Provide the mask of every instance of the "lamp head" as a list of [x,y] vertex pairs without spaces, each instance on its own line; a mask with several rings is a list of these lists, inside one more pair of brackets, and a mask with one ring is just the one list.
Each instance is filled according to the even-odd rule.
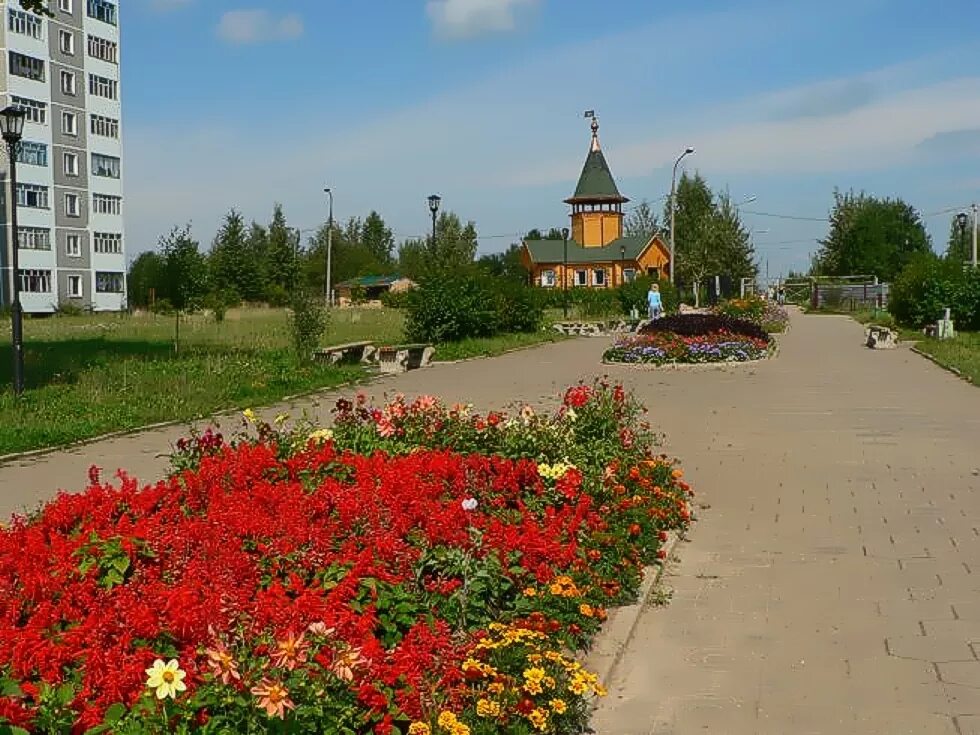
[[961,231],[965,231],[968,221],[968,214],[960,212],[956,217],[957,224]]
[[8,106],[0,112],[0,134],[5,141],[9,143],[16,143],[20,141],[22,137],[26,114],[27,113],[23,110],[13,106]]
[[695,149],[692,147],[687,147],[685,151],[685,155],[689,155],[694,153]]
[[563,239],[567,241],[569,238],[569,228],[565,227],[561,231]]
[[428,197],[428,203],[430,211],[434,214],[439,210],[440,205],[441,201],[441,197],[437,195],[433,194]]

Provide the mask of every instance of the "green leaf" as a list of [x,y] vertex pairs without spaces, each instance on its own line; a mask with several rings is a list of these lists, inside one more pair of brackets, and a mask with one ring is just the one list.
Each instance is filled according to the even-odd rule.
[[111,562],[111,566],[123,574],[130,568],[130,561],[129,557],[124,555],[113,558]]
[[22,728],[6,724],[0,724],[0,735],[30,735],[29,731]]
[[107,708],[104,719],[108,723],[113,724],[119,721],[126,713],[126,708],[124,704],[120,703],[116,703]]
[[9,697],[20,697],[24,695],[20,687],[16,681],[9,679],[2,679],[0,682],[0,696]]

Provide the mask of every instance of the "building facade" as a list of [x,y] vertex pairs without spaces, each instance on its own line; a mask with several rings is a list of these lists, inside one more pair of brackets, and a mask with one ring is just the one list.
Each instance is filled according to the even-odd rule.
[[16,194],[11,202],[8,162],[4,145],[0,166],[3,274],[2,304],[11,303],[11,206],[17,206],[20,292],[24,312],[52,312],[66,303],[99,312],[125,309],[126,276],[122,152],[119,10],[117,0],[49,0],[50,18],[24,11],[17,0],[0,0],[2,11],[0,89],[4,103],[26,111],[23,137],[18,156]]
[[598,137],[598,122],[593,119],[590,149],[574,195],[565,201],[571,208],[570,238],[566,246],[563,240],[524,240],[522,251],[522,261],[534,284],[546,288],[614,288],[642,274],[657,279],[669,273],[669,249],[660,236],[644,237],[624,236],[623,207],[629,200],[620,193],[604,156]]

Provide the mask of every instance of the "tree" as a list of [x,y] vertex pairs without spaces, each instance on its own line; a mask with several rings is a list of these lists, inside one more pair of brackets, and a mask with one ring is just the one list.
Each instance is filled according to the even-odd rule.
[[362,242],[365,247],[379,264],[391,264],[394,246],[394,238],[391,229],[387,227],[382,217],[373,209],[364,221],[361,233]]
[[232,293],[238,300],[245,296],[247,278],[247,235],[243,217],[233,208],[226,216],[223,224],[214,239],[209,259],[209,263],[212,285],[215,291]]
[[656,215],[648,201],[644,200],[633,209],[625,219],[624,228],[624,234],[629,237],[641,237],[648,241],[660,229]]
[[739,212],[727,191],[719,196],[715,212],[716,229],[715,233],[718,250],[717,258],[721,274],[727,275],[733,279],[750,278],[757,276],[757,268],[754,249],[750,235],[741,222]]
[[192,238],[190,224],[182,228],[174,227],[168,235],[160,238],[159,245],[165,267],[164,289],[165,295],[177,310],[184,310],[195,307],[208,291],[208,262],[200,251],[198,241]]
[[282,205],[277,202],[274,206],[273,217],[268,229],[266,255],[267,289],[274,287],[285,290],[289,290],[295,287],[297,274],[297,246],[296,237],[287,225]]
[[147,307],[151,305],[151,293],[156,298],[162,298],[166,296],[163,291],[165,282],[166,268],[166,261],[157,253],[150,250],[139,255],[130,266],[127,278],[127,291],[130,305],[140,307]]
[[400,245],[398,253],[398,268],[401,275],[407,278],[417,281],[426,273],[428,261],[428,248],[425,239],[411,239],[405,241]]
[[931,252],[931,241],[916,210],[900,199],[881,199],[862,193],[834,191],[835,202],[830,218],[830,229],[826,238],[820,241],[821,247],[816,259],[818,273],[825,275],[873,275],[884,281],[892,281],[916,254]]
[[47,0],[19,0],[19,4],[23,9],[40,15],[53,16],[46,4]]
[[[715,211],[714,197],[704,178],[698,172],[692,177],[685,172],[677,184],[676,194],[675,229],[676,276],[679,281],[692,285],[695,290],[695,299],[697,304],[700,285],[710,275],[718,273],[719,265],[717,242],[719,229]],[[665,209],[664,221],[669,221],[669,202]]]
[[536,241],[544,239],[542,234],[540,230],[535,227],[528,232],[524,238],[524,240],[531,241]]
[[488,276],[518,283],[528,283],[528,273],[521,261],[522,245],[512,244],[506,252],[489,254],[480,257],[475,265]]
[[543,239],[548,240],[563,240],[564,238],[562,231],[560,229],[552,227],[544,237]]
[[265,300],[268,289],[268,234],[265,228],[253,221],[245,243],[245,254],[242,270],[241,292],[246,301],[256,302]]
[[969,221],[964,228],[959,225],[958,215],[954,215],[952,218],[949,237],[945,257],[949,260],[961,264],[971,260],[972,256],[972,234]]
[[464,269],[473,263],[477,247],[477,233],[473,221],[463,225],[458,215],[452,212],[443,212],[437,221],[435,241],[429,241],[427,263],[430,269],[453,271]]

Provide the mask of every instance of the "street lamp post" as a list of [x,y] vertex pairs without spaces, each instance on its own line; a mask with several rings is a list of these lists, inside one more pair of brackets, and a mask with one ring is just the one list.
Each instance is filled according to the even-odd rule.
[[621,245],[620,250],[621,251],[620,274],[621,285],[625,284],[626,281],[625,276],[625,245]]
[[428,203],[431,214],[432,222],[432,247],[435,247],[436,240],[437,218],[437,214],[439,210],[441,201],[441,197],[434,194],[428,197]]
[[331,280],[332,272],[332,236],[334,223],[333,222],[333,195],[332,188],[325,188],[324,191],[328,196],[329,203],[326,260],[325,283],[325,293],[326,303],[328,307],[332,306],[332,285]]
[[978,211],[978,204],[975,202],[972,206],[973,221],[971,266],[976,270],[978,263],[978,214],[980,214]]
[[13,386],[15,395],[20,396],[24,389],[23,322],[23,315],[20,294],[18,210],[16,168],[18,147],[22,137],[26,113],[22,110],[9,106],[0,112],[0,133],[6,143],[10,168],[11,231],[9,242],[11,258],[11,305],[13,361]]
[[677,168],[683,158],[695,152],[694,147],[688,147],[676,160],[673,167],[670,201],[670,282],[674,285],[676,268],[675,259],[675,242],[676,178]]
[[563,245],[563,261],[562,278],[563,300],[563,318],[567,320],[568,316],[567,280],[568,247],[569,229],[566,227],[562,229]]

